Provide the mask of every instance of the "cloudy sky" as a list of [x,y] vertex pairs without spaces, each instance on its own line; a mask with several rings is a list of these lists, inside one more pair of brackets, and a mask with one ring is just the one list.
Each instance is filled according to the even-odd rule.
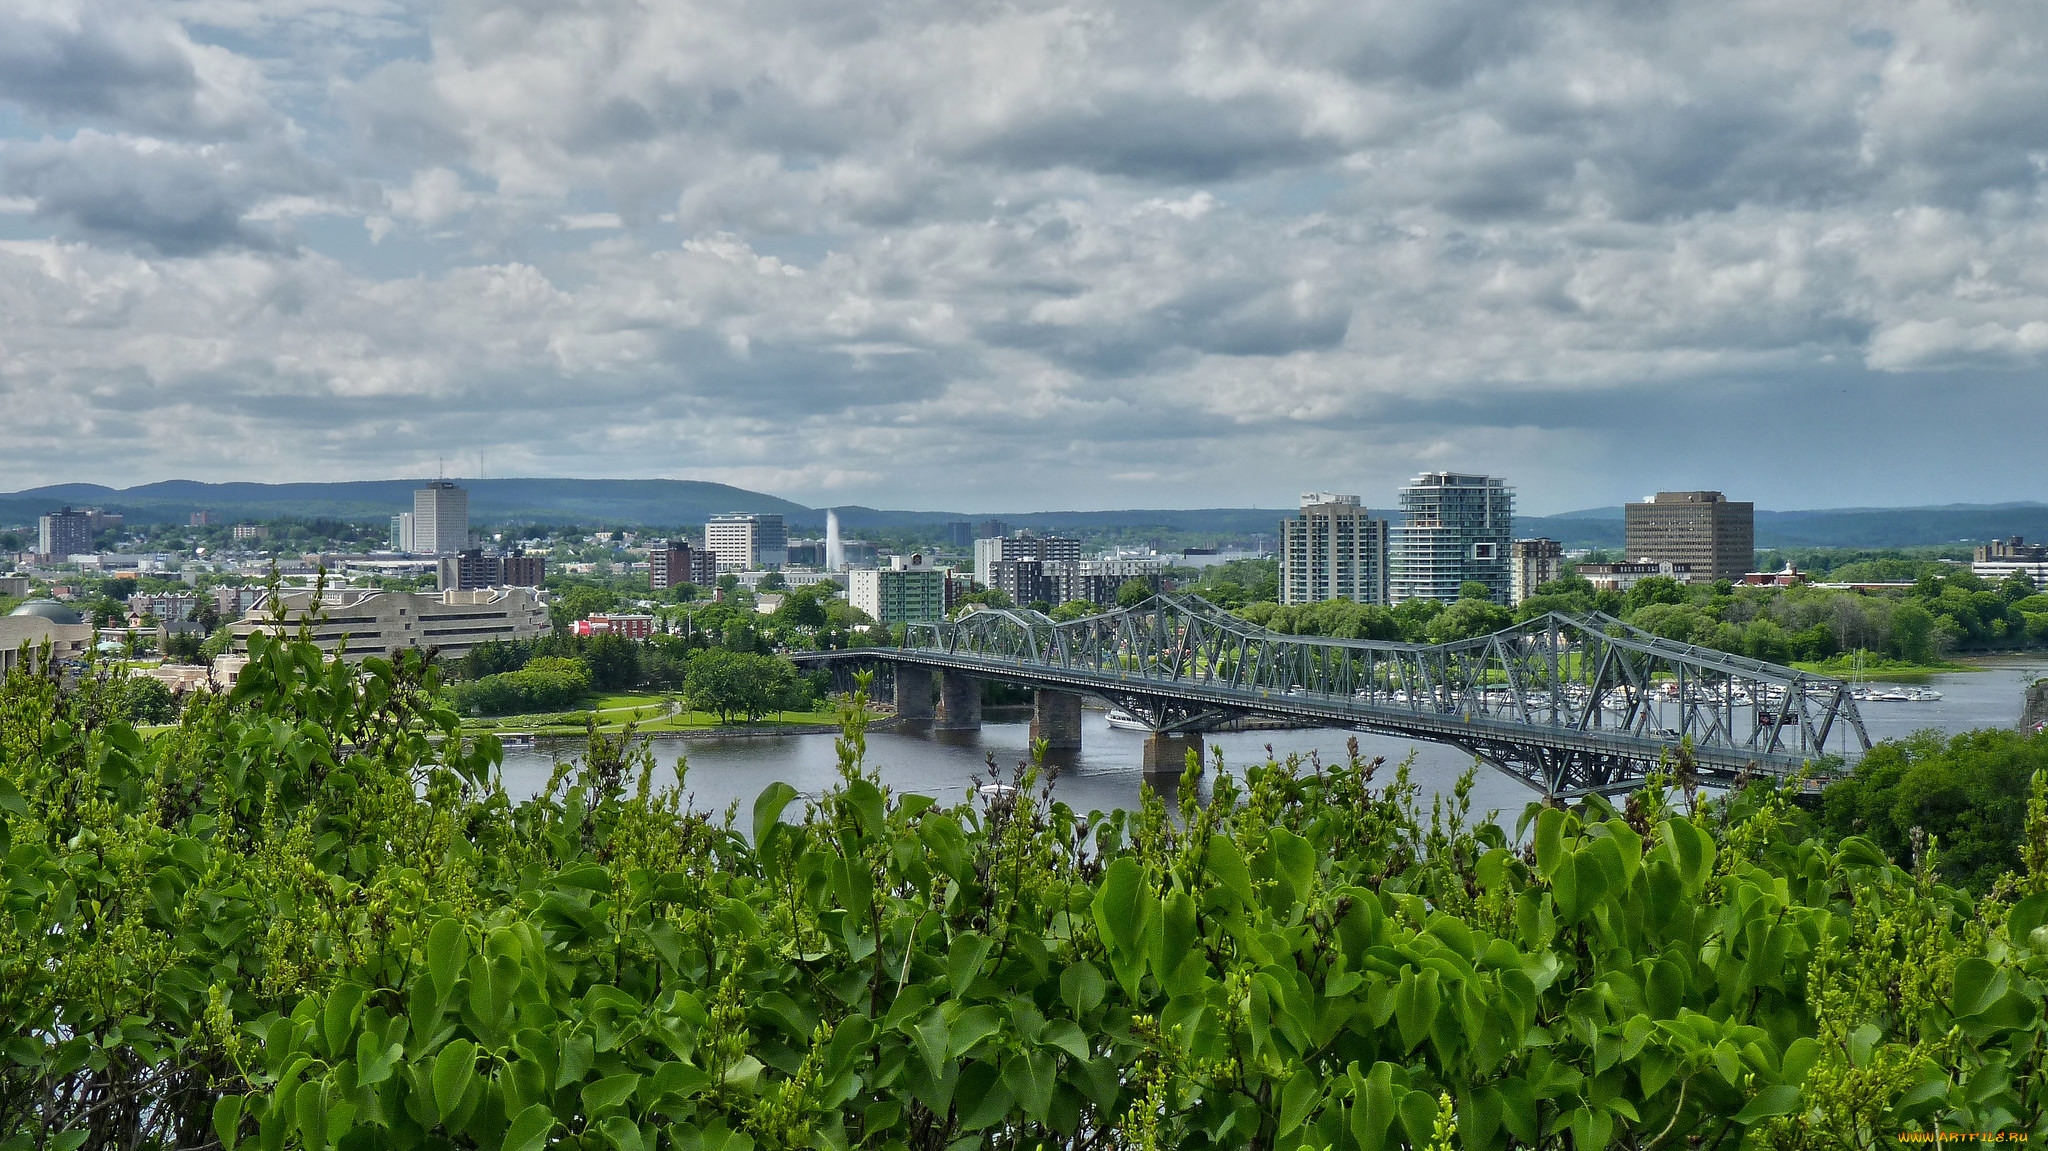
[[1716,487],[1775,509],[2048,498],[2048,6],[2037,1],[1247,0],[861,0],[463,0],[409,5],[372,0],[0,0],[0,490],[64,481],[341,479],[452,474],[717,478],[804,501],[971,510],[1284,504],[1309,487],[1356,491],[1378,505],[1418,469],[1503,474],[1534,514],[1619,502],[1661,488]]

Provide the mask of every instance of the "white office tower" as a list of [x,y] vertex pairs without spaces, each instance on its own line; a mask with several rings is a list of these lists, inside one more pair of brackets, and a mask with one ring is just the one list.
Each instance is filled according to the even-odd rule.
[[413,517],[413,552],[421,554],[453,554],[468,547],[469,521],[467,491],[450,481],[438,480],[424,488],[416,490]]
[[717,569],[721,574],[752,570],[777,570],[788,563],[788,536],[782,515],[770,513],[730,513],[713,516],[704,528],[705,548],[717,557]]
[[1381,604],[1388,601],[1388,523],[1370,516],[1358,496],[1323,492],[1303,493],[1299,514],[1281,522],[1280,602],[1302,604],[1333,600]]
[[1510,547],[1515,493],[1502,480],[1494,477],[1438,472],[1418,475],[1398,493],[1404,522],[1394,530],[1389,593],[1394,603],[1417,597],[1455,602],[1465,582],[1485,584],[1494,603],[1507,604],[1511,598]]
[[825,565],[827,570],[834,572],[845,570],[845,560],[839,521],[835,510],[828,509],[826,517],[826,544]]

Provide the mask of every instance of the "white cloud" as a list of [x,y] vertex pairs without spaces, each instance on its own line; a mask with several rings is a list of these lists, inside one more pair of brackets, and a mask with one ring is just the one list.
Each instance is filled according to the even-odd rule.
[[[712,475],[885,502],[933,504],[906,465],[945,469],[950,489],[994,500],[1041,488],[1071,502],[1220,501],[1438,465],[1491,469],[1616,498],[1656,486],[1635,446],[1645,422],[1673,427],[1692,453],[1736,452],[1727,428],[1676,414],[1702,397],[1822,405],[1847,388],[1905,406],[1857,413],[1903,443],[1956,414],[1893,379],[1926,372],[2035,389],[2048,345],[2048,75],[2048,9],[2011,0],[1959,8],[1932,0],[1636,7],[1508,0],[954,4],[773,0],[748,6],[449,3],[424,22],[380,0],[191,0],[143,11],[91,5],[1,9],[0,97],[26,112],[34,137],[0,141],[0,213],[58,238],[0,259],[0,289],[17,302],[0,354],[0,389],[66,394],[50,411],[107,430],[110,410],[146,416],[153,431],[120,459],[140,477],[181,470],[222,418],[247,435],[314,437],[323,452],[276,451],[278,468],[353,470],[430,455],[437,435],[491,438],[493,457],[566,471]],[[60,455],[26,456],[50,479],[70,476]],[[30,451],[27,430],[0,432],[0,452]]]

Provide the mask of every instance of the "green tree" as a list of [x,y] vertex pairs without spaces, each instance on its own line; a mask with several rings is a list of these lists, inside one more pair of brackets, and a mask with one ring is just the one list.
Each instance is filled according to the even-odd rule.
[[1131,608],[1143,603],[1155,594],[1155,590],[1150,582],[1142,578],[1134,577],[1125,581],[1120,585],[1116,594],[1116,605],[1121,608]]
[[1935,620],[1933,615],[1917,603],[1908,602],[1895,607],[1890,616],[1888,653],[1899,659],[1916,663],[1932,663],[1938,658],[1934,648]]
[[730,723],[736,715],[750,723],[777,707],[787,694],[795,677],[794,668],[785,660],[758,654],[714,649],[697,654],[689,665],[684,691],[693,708],[718,714],[722,723]]
[[123,680],[120,689],[121,715],[131,723],[141,725],[157,725],[172,723],[177,717],[177,700],[167,685],[154,677],[135,675]]
[[1625,601],[1629,610],[1634,611],[1653,604],[1683,605],[1688,599],[1686,587],[1673,577],[1662,575],[1646,576],[1634,584],[1626,594]]
[[621,635],[606,633],[590,637],[581,656],[588,669],[591,685],[599,691],[617,691],[633,687],[640,682],[640,643]]
[[1470,599],[1491,601],[1493,594],[1491,587],[1483,582],[1467,580],[1460,584],[1459,599],[1464,600]]
[[1485,635],[1504,629],[1513,623],[1512,612],[1488,599],[1462,598],[1429,620],[1425,634],[1429,643],[1443,643]]
[[1057,605],[1048,613],[1055,621],[1066,622],[1099,613],[1102,609],[1092,602],[1085,600],[1070,600]]

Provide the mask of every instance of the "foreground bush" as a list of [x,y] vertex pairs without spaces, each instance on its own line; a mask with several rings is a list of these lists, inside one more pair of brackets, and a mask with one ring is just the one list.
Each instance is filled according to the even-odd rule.
[[144,741],[93,698],[16,677],[0,697],[0,1147],[895,1148],[1876,1147],[1903,1130],[2012,1130],[2048,1115],[2039,1044],[2048,941],[2048,808],[2035,788],[2028,870],[1980,901],[1894,865],[1868,840],[1793,841],[1781,798],[1763,792],[1714,809],[1655,799],[1535,813],[1525,854],[1491,823],[1460,831],[1461,806],[1419,814],[1404,772],[1375,787],[1376,762],[1262,764],[1215,780],[1213,803],[1081,816],[1030,785],[955,809],[883,788],[864,763],[864,717],[847,714],[840,787],[811,800],[772,784],[739,827],[694,813],[643,752],[600,739],[540,797],[515,804],[495,785],[492,741],[466,748],[427,668],[369,660],[362,675],[261,635],[232,698],[194,702],[175,731]]

